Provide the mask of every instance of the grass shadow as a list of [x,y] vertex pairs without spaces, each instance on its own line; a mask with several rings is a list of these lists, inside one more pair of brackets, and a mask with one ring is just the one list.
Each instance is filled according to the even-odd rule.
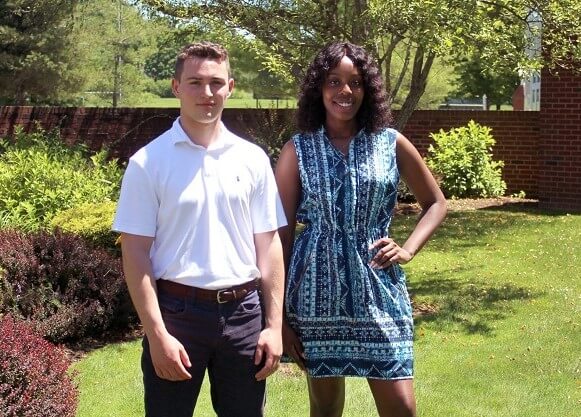
[[[542,292],[534,292],[529,288],[507,283],[497,286],[481,281],[464,281],[457,279],[442,279],[441,276],[447,273],[438,272],[419,282],[410,282],[409,289],[414,305],[420,313],[415,316],[415,325],[419,327],[423,324],[427,324],[438,329],[457,327],[467,334],[476,334],[492,336],[494,332],[494,323],[507,317],[514,311],[515,303],[526,301],[542,296]],[[431,306],[425,313],[421,313],[422,304],[427,304]]]
[[[522,212],[507,216],[506,211],[511,209],[503,210],[485,210],[457,211],[448,213],[446,218],[430,240],[429,245],[431,249],[438,251],[448,250],[452,246],[461,248],[484,247],[493,239],[498,239],[499,234],[510,235],[511,229],[517,232],[525,224],[533,221],[542,223],[545,212],[532,212],[528,213]],[[417,216],[397,216],[392,226],[392,235],[398,237],[408,236],[417,221]]]
[[568,214],[568,212],[564,210],[540,208],[539,206],[539,202],[534,200],[529,201],[509,202],[498,205],[494,205],[485,207],[477,209],[483,211],[497,211],[501,212],[524,213],[528,213],[538,215],[542,215],[554,217]]

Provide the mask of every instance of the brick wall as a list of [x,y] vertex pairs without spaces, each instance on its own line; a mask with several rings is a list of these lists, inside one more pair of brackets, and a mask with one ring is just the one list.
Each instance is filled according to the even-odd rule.
[[507,184],[507,194],[517,193],[523,189],[528,197],[534,198],[538,197],[539,153],[538,147],[539,139],[539,112],[483,111],[456,110],[454,111],[435,110],[431,111],[418,111],[414,112],[403,132],[415,145],[424,156],[428,146],[432,142],[429,135],[442,129],[447,130],[454,127],[464,126],[471,120],[491,128],[497,145],[493,148],[494,160],[504,160],[503,177]]
[[[32,128],[37,120],[46,129],[58,128],[67,144],[82,141],[94,150],[106,144],[111,150],[114,157],[126,158],[142,146],[168,128],[178,114],[178,109],[130,108],[74,108],[52,107],[0,107],[0,136],[11,136],[15,125],[21,125],[27,130]],[[539,154],[538,147],[539,139],[539,112],[504,112],[457,110],[415,111],[403,132],[414,144],[424,156],[431,141],[429,133],[465,125],[472,119],[481,124],[491,127],[497,143],[494,149],[494,158],[506,161],[503,174],[508,187],[507,193],[512,194],[524,190],[528,197],[538,197]],[[224,123],[233,131],[245,137],[249,136],[249,128],[256,125],[267,110],[233,109],[225,109],[223,116]],[[293,111],[282,110],[289,113],[290,118]]]
[[558,75],[552,74],[544,69],[541,76],[540,138],[539,147],[542,151],[539,160],[539,195],[540,205],[545,208],[575,211],[581,211],[581,74],[577,74],[561,69]]
[[[98,149],[104,145],[109,147],[113,156],[123,159],[129,156],[142,146],[169,128],[179,113],[179,109],[157,108],[80,108],[58,107],[26,107],[6,106],[0,108],[0,137],[10,137],[14,131],[15,126],[20,125],[27,131],[32,130],[37,122],[45,129],[58,129],[62,137],[67,143],[71,144],[81,141],[92,149]],[[224,109],[223,120],[230,130],[244,137],[249,137],[249,129],[256,125],[269,110],[234,109]],[[288,117],[292,116],[288,110]]]
[[109,146],[116,157],[122,157],[131,153],[167,128],[178,114],[178,109],[123,108],[119,109],[105,108],[76,108],[54,107],[0,107],[0,136],[10,136],[13,132],[15,124],[22,126],[28,131],[38,122],[46,129],[59,129],[62,137],[69,144],[81,141],[85,143],[92,149],[98,149],[105,144]]

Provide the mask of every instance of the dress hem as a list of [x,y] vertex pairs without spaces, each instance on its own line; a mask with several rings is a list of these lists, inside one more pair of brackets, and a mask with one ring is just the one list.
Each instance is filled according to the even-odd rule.
[[373,376],[369,376],[358,374],[340,374],[320,375],[322,374],[314,375],[307,371],[307,375],[312,378],[325,378],[340,377],[359,378],[385,380],[393,381],[398,380],[409,380],[407,379],[414,380],[414,375],[408,376],[391,377]]

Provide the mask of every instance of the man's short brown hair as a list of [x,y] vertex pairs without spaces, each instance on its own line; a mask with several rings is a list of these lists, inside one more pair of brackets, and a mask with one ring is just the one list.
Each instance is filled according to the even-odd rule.
[[204,41],[190,44],[185,46],[177,56],[174,73],[174,77],[176,80],[180,80],[185,60],[192,58],[204,58],[217,60],[221,62],[225,60],[227,68],[228,75],[231,79],[231,73],[228,54],[227,50],[219,44]]

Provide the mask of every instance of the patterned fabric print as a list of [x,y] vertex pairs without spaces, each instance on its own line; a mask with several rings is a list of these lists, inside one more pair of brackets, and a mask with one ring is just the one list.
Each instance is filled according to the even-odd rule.
[[399,177],[395,156],[396,131],[389,128],[371,136],[362,131],[352,140],[346,157],[333,147],[322,128],[317,133],[296,135],[293,139],[297,154],[302,188],[302,194],[297,216],[298,221],[305,224],[305,229],[296,239],[287,280],[286,303],[288,321],[302,340],[305,350],[306,364],[309,374],[315,377],[332,376],[356,376],[385,379],[411,378],[413,374],[413,325],[410,302],[405,283],[405,276],[399,265],[383,270],[373,270],[367,265],[373,255],[368,249],[369,244],[381,237],[387,236],[393,210],[396,200]]

